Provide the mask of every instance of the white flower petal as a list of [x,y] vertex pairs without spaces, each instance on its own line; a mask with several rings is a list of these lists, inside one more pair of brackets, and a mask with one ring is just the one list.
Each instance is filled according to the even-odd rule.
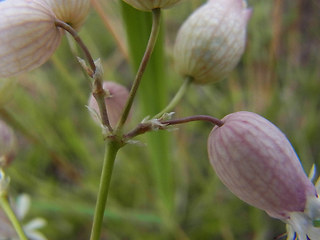
[[23,227],[26,232],[32,230],[38,229],[44,227],[47,223],[45,219],[41,218],[36,218],[32,220],[25,225]]
[[28,232],[26,233],[27,237],[31,240],[47,240],[47,239],[42,233],[35,231],[30,231],[32,232]]
[[31,200],[28,194],[22,194],[18,196],[16,202],[16,206],[15,211],[18,218],[18,219],[22,220],[26,215],[28,211],[30,208]]

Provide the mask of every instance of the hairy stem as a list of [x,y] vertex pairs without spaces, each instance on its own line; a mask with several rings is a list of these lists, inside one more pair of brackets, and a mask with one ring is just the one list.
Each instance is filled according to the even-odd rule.
[[154,48],[159,32],[160,28],[160,24],[161,10],[158,8],[152,10],[153,22],[151,31],[148,43],[143,57],[138,70],[132,87],[130,91],[130,94],[125,107],[117,128],[117,129],[121,129],[126,121],[130,110],[132,105],[141,81],[142,77],[147,65]]
[[89,63],[91,70],[87,70],[88,75],[94,79],[93,88],[92,93],[96,100],[98,105],[100,114],[101,116],[102,124],[107,127],[110,132],[114,131],[113,130],[109,122],[109,120],[106,107],[104,97],[105,99],[105,93],[102,84],[102,72],[97,71],[97,68],[95,63],[92,57],[90,52],[82,40],[79,36],[76,30],[66,23],[58,19],[55,19],[55,25],[69,32],[78,44],[84,53]]
[[195,115],[193,116],[187,117],[173,120],[161,121],[159,121],[157,125],[153,125],[153,123],[152,122],[142,123],[140,124],[134,129],[128,133],[123,136],[127,139],[130,139],[134,137],[145,133],[152,130],[157,129],[163,130],[164,129],[171,125],[175,125],[196,121],[204,121],[209,122],[220,127],[225,123],[222,120],[215,118],[211,116],[203,115]]
[[92,93],[98,105],[101,118],[102,122],[103,125],[107,127],[110,132],[113,132],[113,130],[110,124],[107,111],[105,100],[105,96],[106,94],[103,88],[103,83],[101,78],[99,77],[101,76],[96,76],[98,77],[93,77],[95,78],[94,81]]

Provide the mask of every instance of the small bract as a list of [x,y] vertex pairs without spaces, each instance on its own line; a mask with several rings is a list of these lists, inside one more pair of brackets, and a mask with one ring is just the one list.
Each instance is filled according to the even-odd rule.
[[[109,119],[109,120],[111,127],[115,127],[121,116],[123,110],[125,106],[127,100],[129,96],[129,91],[123,86],[117,83],[109,81],[105,81],[104,83],[103,81],[103,88],[106,92],[105,102]],[[96,114],[91,113],[92,118],[98,123],[101,123],[100,115],[98,106],[96,101],[92,94],[89,99],[88,105],[91,110],[95,110],[94,111]]]
[[167,8],[171,7],[177,3],[181,1],[182,0],[123,0],[133,7],[143,11],[151,11],[152,9],[159,8]]
[[251,15],[251,10],[247,8],[246,2],[242,0],[210,0],[199,8],[184,22],[179,31],[176,40],[174,48],[174,63],[179,73],[184,77],[191,77],[194,83],[203,84],[215,82],[223,78],[234,69],[243,53],[245,48],[247,23]]
[[280,219],[289,224],[290,231],[296,234],[300,240],[307,239],[320,239],[320,229],[313,226],[313,221],[320,218],[320,203],[315,186],[311,182],[306,175],[296,154],[290,143],[286,137],[277,127],[267,120],[255,113],[242,111],[230,114],[221,120],[225,123],[220,127],[214,127],[208,138],[208,152],[210,161],[216,173],[224,184],[238,197],[249,204],[265,211],[272,217]]
[[53,53],[59,45],[62,35],[62,31],[57,28],[54,23],[55,16],[44,1],[22,0],[8,0],[0,3],[0,58],[0,77],[8,77],[13,76],[22,72],[29,71],[43,64]]

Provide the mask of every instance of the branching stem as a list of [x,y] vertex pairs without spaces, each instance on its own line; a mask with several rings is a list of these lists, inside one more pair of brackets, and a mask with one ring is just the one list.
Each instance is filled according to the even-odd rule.
[[175,125],[196,121],[206,121],[218,126],[221,127],[224,123],[222,120],[215,118],[211,116],[203,115],[196,115],[192,116],[178,119],[163,121],[160,120],[158,125],[154,126],[150,121],[148,122],[139,124],[137,127],[125,135],[125,139],[130,139],[142,134],[146,133],[146,132],[154,130],[155,126],[158,129],[162,130],[167,128],[167,127],[171,125]]
[[152,27],[150,35],[146,49],[138,70],[130,92],[130,94],[123,112],[120,120],[118,124],[117,129],[121,129],[126,121],[138,89],[144,72],[149,61],[150,57],[152,53],[159,33],[160,27],[161,9],[157,8],[152,10],[152,14],[153,20]]
[[114,132],[110,124],[109,120],[105,103],[105,92],[103,88],[103,80],[101,79],[102,73],[97,73],[97,68],[95,63],[90,52],[78,34],[77,31],[68,24],[58,19],[55,19],[55,25],[65,30],[71,34],[71,35],[78,44],[84,53],[89,63],[91,69],[86,69],[89,76],[93,78],[94,81],[92,93],[95,98],[98,105],[100,114],[101,116],[102,124],[107,127],[110,132]]

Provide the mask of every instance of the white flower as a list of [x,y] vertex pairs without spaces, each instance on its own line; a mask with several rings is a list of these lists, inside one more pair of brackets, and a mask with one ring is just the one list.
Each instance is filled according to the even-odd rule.
[[[47,240],[47,239],[43,234],[39,232],[39,229],[43,228],[46,224],[46,220],[42,218],[34,218],[28,222],[23,224],[23,228],[25,233],[29,240]],[[17,197],[15,208],[15,211],[18,219],[23,222],[23,220],[26,216],[30,208],[31,202],[30,196],[26,194],[22,194]]]
[[[313,240],[320,239],[320,224],[319,226],[320,220],[320,200],[318,196],[310,196],[307,200],[306,206],[304,212],[291,212],[289,218],[285,221],[287,224],[287,240]],[[309,179],[312,181],[314,178],[316,173],[314,164],[309,175]],[[320,188],[320,176],[315,184],[316,189],[319,194]]]

